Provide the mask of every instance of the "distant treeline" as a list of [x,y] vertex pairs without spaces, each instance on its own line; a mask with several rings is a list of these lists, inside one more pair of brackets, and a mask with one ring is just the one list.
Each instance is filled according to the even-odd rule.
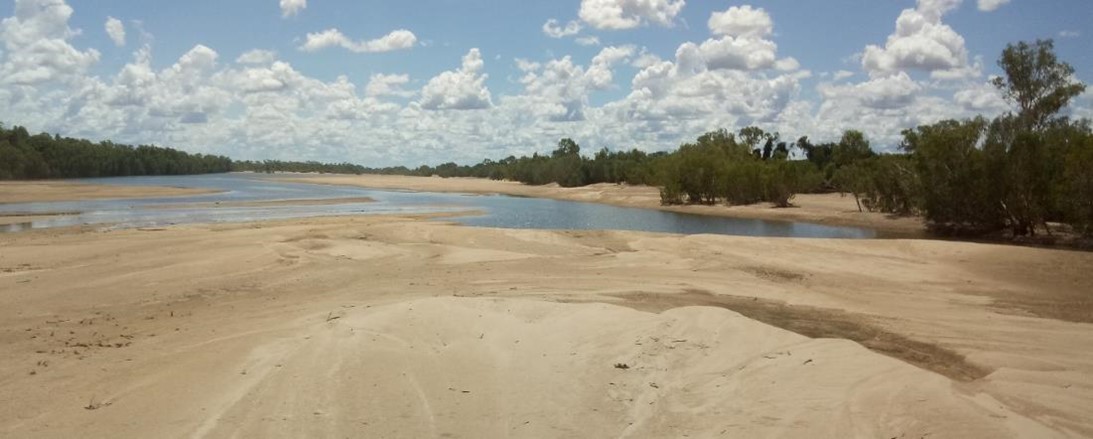
[[232,171],[266,173],[289,172],[312,173],[351,174],[358,174],[366,173],[369,169],[362,166],[350,163],[322,163],[314,161],[303,162],[271,160],[265,160],[263,161],[234,161],[232,165]]
[[0,180],[24,179],[71,178],[86,178],[116,176],[159,175],[175,175],[226,172],[231,171],[232,161],[227,157],[188,153],[168,148],[144,145],[136,147],[112,143],[108,141],[96,143],[83,139],[64,138],[54,135],[44,134],[30,135],[24,127],[16,126],[7,130],[0,124]]

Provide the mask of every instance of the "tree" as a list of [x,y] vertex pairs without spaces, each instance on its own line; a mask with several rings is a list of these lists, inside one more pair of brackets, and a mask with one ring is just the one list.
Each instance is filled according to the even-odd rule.
[[575,156],[579,156],[580,152],[580,147],[576,142],[569,138],[564,138],[559,140],[557,149],[552,152],[552,157],[559,158],[557,157]]
[[979,233],[995,230],[1002,224],[998,201],[992,195],[994,182],[989,179],[987,161],[978,146],[987,132],[988,122],[982,118],[963,121],[949,120],[903,132],[904,140],[901,149],[911,152],[921,184],[924,211],[927,219],[935,230],[950,232]]
[[832,160],[837,167],[845,166],[860,160],[868,158],[874,155],[869,142],[861,131],[853,130],[846,130],[840,140],[834,147],[832,153]]
[[1070,100],[1085,91],[1085,85],[1074,81],[1074,68],[1067,63],[1059,61],[1054,52],[1054,44],[1052,40],[1038,40],[1031,44],[1024,42],[1008,45],[997,63],[1005,73],[1005,77],[996,77],[991,82],[1000,89],[1006,98],[1019,107],[1019,117],[1026,129],[1036,129],[1044,127],[1047,122],[1063,108],[1067,106]]

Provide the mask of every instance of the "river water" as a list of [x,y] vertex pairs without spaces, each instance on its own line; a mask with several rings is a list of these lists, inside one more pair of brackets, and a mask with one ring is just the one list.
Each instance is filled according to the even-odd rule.
[[[0,226],[0,232],[15,232],[28,229],[88,225],[102,225],[115,228],[158,227],[178,224],[232,222],[339,215],[455,212],[476,211],[480,214],[447,217],[443,219],[472,226],[535,229],[593,230],[611,229],[674,233],[821,238],[874,238],[878,233],[866,228],[839,227],[800,222],[727,218],[666,212],[656,210],[618,207],[600,204],[507,196],[417,192],[279,182],[261,174],[214,174],[191,176],[121,177],[80,180],[89,183],[114,185],[163,186],[214,189],[222,192],[197,196],[39,203],[0,204],[0,215],[74,212],[70,215],[54,215],[41,219]],[[290,205],[238,206],[231,203],[346,198],[368,197],[376,201],[323,205]]]

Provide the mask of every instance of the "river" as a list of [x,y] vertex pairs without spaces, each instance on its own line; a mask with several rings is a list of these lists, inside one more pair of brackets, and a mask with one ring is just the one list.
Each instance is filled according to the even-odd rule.
[[[8,225],[0,225],[0,232],[16,232],[21,230],[82,225],[100,225],[111,228],[157,227],[180,224],[234,222],[340,215],[394,214],[412,214],[474,211],[472,215],[454,215],[443,219],[472,226],[534,229],[594,230],[610,229],[689,234],[713,234],[786,237],[864,239],[877,237],[873,229],[831,226],[802,222],[728,218],[619,207],[602,204],[493,195],[415,192],[280,182],[262,174],[213,174],[189,176],[120,177],[79,180],[88,183],[112,185],[164,186],[212,189],[220,192],[195,196],[62,202],[0,204],[0,215],[72,212],[68,215],[53,215]],[[325,199],[370,198],[376,201],[318,205],[253,205],[254,202]]]

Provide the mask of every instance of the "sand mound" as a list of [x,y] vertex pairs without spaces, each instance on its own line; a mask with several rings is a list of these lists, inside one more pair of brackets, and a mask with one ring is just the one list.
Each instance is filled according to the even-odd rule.
[[[658,315],[605,304],[564,304],[516,299],[476,299],[445,298],[414,301],[312,317],[298,335],[255,348],[239,368],[246,372],[232,383],[210,387],[194,385],[207,406],[199,425],[179,419],[191,434],[219,437],[680,437],[1050,437],[1050,433],[993,403],[962,396],[948,379],[874,353],[846,340],[811,339],[750,320],[728,310],[704,307],[679,308]],[[147,384],[139,393],[117,399],[111,409],[135,415],[128,422],[142,423],[142,411],[152,406],[159,386],[174,386],[166,375],[163,382]]]

